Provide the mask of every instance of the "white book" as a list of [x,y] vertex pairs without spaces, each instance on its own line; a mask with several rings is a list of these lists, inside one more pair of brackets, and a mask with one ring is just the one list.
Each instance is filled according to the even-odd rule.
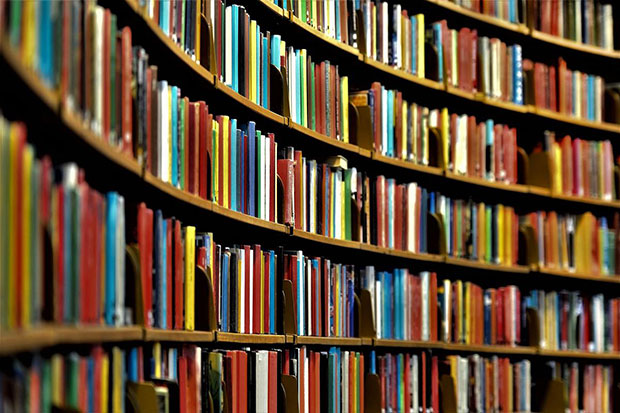
[[430,301],[428,296],[430,283],[430,273],[426,271],[420,273],[421,283],[422,312],[421,316],[422,320],[422,330],[421,339],[425,341],[429,339],[429,307]]
[[268,183],[269,181],[269,152],[268,148],[269,144],[269,141],[266,135],[262,135],[262,148],[263,166],[262,164],[263,176],[262,183],[264,196],[261,201],[263,205],[263,215],[262,219],[268,220],[269,215],[269,210],[268,212],[269,202],[268,203],[269,197],[268,191],[269,187]]
[[419,409],[419,381],[418,383],[419,374],[418,370],[419,368],[418,355],[412,355],[410,361],[411,359],[411,377],[410,381],[411,389],[411,406],[410,413],[418,413]]
[[575,40],[578,42],[582,42],[582,0],[575,0],[575,13],[574,17],[575,21],[575,36],[576,34]]
[[613,21],[612,4],[605,4],[601,5],[603,38],[602,39],[602,47],[610,51],[614,50],[613,27]]
[[225,50],[224,60],[225,64],[224,71],[224,83],[232,88],[233,80],[233,62],[232,55],[233,51],[232,42],[232,6],[228,6],[225,10]]
[[444,286],[444,308],[445,310],[443,315],[444,321],[443,341],[449,341],[450,333],[452,331],[451,324],[451,316],[452,312],[451,305],[452,302],[450,294],[451,290],[451,284],[450,280],[445,279],[443,282]]
[[310,411],[309,406],[309,397],[310,393],[309,388],[309,364],[308,366],[309,361],[308,356],[306,351],[303,352],[304,374],[304,404],[305,410],[304,408],[305,413]]
[[382,85],[381,90],[381,95],[382,95],[381,99],[383,103],[381,106],[381,129],[382,127],[381,134],[382,137],[381,142],[381,152],[383,155],[387,155],[388,143],[388,131],[387,106],[386,102],[388,101],[388,92]]
[[395,39],[395,43],[392,44],[393,61],[393,65],[400,68],[402,64],[402,59],[400,47],[401,43],[402,30],[402,26],[401,24],[402,20],[401,5],[397,4],[393,6],[393,28],[396,34]]
[[240,277],[239,275],[240,283],[239,281],[241,295],[240,306],[240,321],[239,332],[244,333],[248,333],[245,328],[245,308],[247,299],[246,294],[245,264],[246,266],[244,250],[240,248],[238,257],[239,257],[240,266],[237,268],[240,268]]
[[163,80],[160,84],[160,98],[159,100],[161,105],[160,110],[161,110],[160,115],[161,141],[160,163],[159,161],[161,174],[160,177],[164,182],[169,182],[170,169],[169,158],[169,120],[169,89],[167,81]]
[[269,371],[269,364],[268,362],[269,352],[264,350],[260,350],[256,352],[255,365],[255,371],[256,375],[255,380],[256,386],[255,399],[256,413],[268,413],[268,387],[269,379],[268,375]]
[[266,195],[264,200],[265,204],[265,209],[266,213],[265,218],[268,221],[271,214],[271,207],[270,203],[272,187],[270,179],[270,173],[272,169],[271,158],[271,142],[270,140],[266,135],[265,140],[265,159],[266,171],[265,180],[266,184],[265,189],[265,193]]
[[305,335],[305,322],[304,324],[305,316],[305,300],[302,298],[305,296],[304,273],[304,257],[302,251],[297,251],[297,273],[298,281],[297,279],[298,291],[298,308],[298,327],[299,335]]
[[381,282],[378,278],[375,282],[376,299],[375,300],[376,306],[376,310],[375,317],[377,338],[383,338],[382,325],[382,309],[384,304],[383,302]]
[[305,273],[306,275],[305,281],[306,283],[306,289],[307,311],[307,325],[306,329],[307,331],[307,335],[314,335],[317,333],[313,331],[313,317],[312,317],[314,309],[312,304],[312,270],[311,272],[312,264],[310,258],[306,258],[304,265],[306,269]]
[[457,118],[456,144],[455,157],[455,172],[459,174],[466,175],[467,173],[467,155],[468,157],[467,149],[467,115],[462,115]]
[[415,231],[416,233],[415,224],[415,202],[417,190],[417,187],[415,183],[408,183],[407,186],[407,200],[408,206],[407,215],[407,250],[411,252],[415,252]]

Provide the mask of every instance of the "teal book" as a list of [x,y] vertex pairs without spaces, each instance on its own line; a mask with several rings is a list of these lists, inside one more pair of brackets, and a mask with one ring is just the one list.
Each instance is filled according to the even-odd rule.
[[238,145],[237,141],[238,137],[237,130],[237,119],[231,119],[230,124],[230,172],[229,170],[230,184],[229,192],[230,200],[230,209],[238,211],[237,200],[238,172],[238,155],[237,153],[238,149]]
[[171,106],[170,110],[171,116],[171,136],[170,136],[172,149],[171,160],[172,167],[171,170],[171,182],[173,186],[178,187],[178,162],[179,158],[178,149],[178,127],[177,123],[178,111],[178,88],[175,86],[171,86]]
[[233,73],[232,86],[234,91],[239,92],[239,85],[238,78],[239,64],[238,53],[235,52],[239,49],[239,41],[238,37],[239,29],[238,24],[239,16],[239,6],[235,5],[232,5],[232,19],[232,26],[231,30],[232,36],[232,48],[233,50],[231,58],[232,58],[232,69]]

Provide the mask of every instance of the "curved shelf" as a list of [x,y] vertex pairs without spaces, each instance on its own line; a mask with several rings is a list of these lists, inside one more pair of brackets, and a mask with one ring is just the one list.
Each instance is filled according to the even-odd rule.
[[422,165],[400,159],[390,157],[383,155],[376,151],[372,151],[372,159],[382,163],[392,165],[401,168],[419,172],[431,175],[439,176],[443,176],[444,172],[441,168],[437,167]]
[[234,91],[231,87],[216,79],[215,85],[217,90],[221,91],[221,92],[252,111],[257,114],[274,122],[279,124],[286,125],[288,124],[288,118],[267,109],[253,102],[249,99],[239,93]]
[[377,61],[367,56],[364,56],[363,63],[381,71],[394,77],[425,87],[436,90],[446,90],[443,84],[433,80],[419,77],[412,74]]
[[459,14],[476,20],[491,25],[513,32],[526,35],[530,32],[528,28],[525,24],[512,23],[496,17],[487,15],[473,11],[450,2],[443,0],[425,0],[428,2],[436,5],[442,8],[447,9]]
[[43,348],[66,344],[88,344],[108,342],[117,342],[140,341],[143,337],[143,333],[141,327],[115,327],[82,325],[70,326],[60,326],[47,325],[40,327],[35,327],[26,330],[8,331],[0,332],[0,356],[36,350]]
[[525,274],[530,273],[530,269],[526,266],[518,265],[513,266],[509,265],[501,264],[495,264],[471,260],[467,259],[450,257],[448,256],[445,260],[446,264],[460,267],[464,267],[483,270],[517,274]]
[[240,333],[222,332],[218,331],[215,332],[216,342],[230,344],[234,343],[245,344],[286,344],[286,339],[285,335],[269,334],[250,334]]
[[620,59],[620,51],[616,50],[610,51],[597,46],[581,43],[568,39],[546,33],[538,30],[532,29],[530,34],[532,38],[537,40],[580,52],[616,59]]
[[368,158],[371,158],[371,151],[362,148],[356,145],[335,139],[301,125],[289,119],[289,125],[291,129],[315,140],[332,146],[341,150]]
[[363,346],[369,344],[363,340],[365,339],[354,337],[330,337],[308,336],[302,336],[294,335],[294,341],[295,345],[310,345],[333,346]]
[[169,330],[149,328],[143,328],[144,334],[143,340],[146,342],[177,342],[200,343],[206,343],[215,341],[215,333],[210,331],[197,331],[175,330]]
[[616,284],[620,285],[620,275],[593,275],[582,273],[571,272],[566,270],[546,268],[542,267],[538,267],[537,272],[541,274],[555,276],[565,278],[575,279],[587,281],[604,282],[609,283]]
[[316,29],[309,24],[304,22],[292,13],[288,12],[290,16],[290,22],[294,25],[301,28],[306,32],[310,34],[324,42],[341,50],[345,53],[356,59],[361,60],[362,57],[358,49],[352,46],[346,44]]
[[528,113],[535,115],[544,119],[550,119],[574,125],[584,127],[615,133],[620,133],[620,124],[614,124],[603,122],[598,122],[572,117],[550,110],[536,107],[532,105],[528,105]]

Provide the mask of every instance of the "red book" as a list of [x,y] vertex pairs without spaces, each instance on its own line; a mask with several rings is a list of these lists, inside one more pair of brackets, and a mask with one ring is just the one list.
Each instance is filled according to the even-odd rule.
[[187,361],[187,394],[186,398],[187,402],[187,413],[196,412],[199,404],[198,402],[199,392],[199,374],[200,370],[196,362],[196,346],[190,345],[183,348],[183,354]]
[[[218,165],[224,165],[223,152],[222,148],[224,144],[223,129],[224,118],[221,116],[217,116],[216,121],[218,122],[218,126],[219,132],[217,137],[218,141],[218,148],[220,148],[217,155],[218,157]],[[218,167],[218,187],[217,191],[218,195],[217,204],[224,206],[223,203],[224,184],[223,179],[223,167]]]
[[[278,405],[277,401],[278,397],[278,389],[279,385],[277,380],[278,374],[278,354],[272,350],[268,354],[268,363],[269,367],[268,382],[268,412],[278,412]],[[288,370],[287,372],[282,374],[288,374]],[[286,364],[284,367],[286,368]]]
[[131,29],[126,26],[121,31],[121,94],[121,106],[122,120],[121,124],[122,142],[122,148],[123,152],[133,157],[132,124],[132,115],[133,111],[132,104],[131,88],[132,74],[132,44]]
[[433,355],[432,360],[431,382],[432,412],[439,412],[439,376],[438,357]]
[[478,86],[477,60],[478,56],[477,53],[478,49],[477,42],[478,44],[477,30],[471,30],[470,46],[469,69],[468,68],[469,76],[471,79],[471,91],[474,92],[477,90]]
[[199,104],[200,117],[199,121],[199,133],[198,156],[198,194],[202,199],[207,199],[207,177],[208,157],[207,142],[211,140],[211,137],[209,133],[210,127],[208,123],[208,107],[204,101],[200,101]]
[[430,321],[430,341],[438,341],[437,320],[437,275],[433,272],[430,276]]
[[[78,402],[78,406],[81,411],[87,411],[88,399],[89,399],[88,388],[88,381],[87,376],[88,362],[85,357],[80,357],[78,365]],[[31,392],[31,397],[35,396]],[[31,375],[31,381],[34,375]],[[35,389],[31,389],[31,391]]]
[[276,146],[275,137],[273,133],[268,133],[268,139],[270,151],[270,159],[269,184],[270,188],[271,188],[269,192],[270,196],[270,208],[269,206],[270,212],[269,220],[273,222],[277,221],[275,213],[276,207],[275,191],[276,187],[275,183],[276,163]]
[[394,192],[394,198],[395,196],[394,205],[394,248],[398,250],[402,249],[402,219],[403,213],[402,204],[403,200],[402,191],[402,187],[399,185],[395,185]]
[[[298,395],[300,402],[305,400],[305,389],[306,387],[304,382],[306,378],[306,362],[305,364],[306,356],[306,351],[305,347],[298,348],[298,369],[299,387],[298,385],[299,391],[299,395]],[[299,405],[299,413],[305,413],[305,403],[301,402]]]
[[294,153],[294,157],[295,159],[293,168],[294,172],[294,192],[293,190],[294,198],[293,202],[294,206],[294,225],[296,229],[303,229],[302,202],[303,204],[304,195],[302,185],[302,168],[303,170],[302,152],[297,149]]
[[102,133],[102,137],[105,141],[109,141],[110,125],[110,111],[111,107],[110,98],[110,70],[111,72],[110,63],[111,60],[110,55],[110,45],[111,37],[110,33],[111,27],[111,14],[109,9],[105,9],[104,13],[103,42],[103,51],[96,51],[103,53],[103,116],[101,128]]
[[292,205],[295,188],[294,183],[295,178],[294,167],[294,161],[287,159],[279,159],[277,162],[277,168],[278,174],[283,184],[283,205],[279,206],[283,208],[282,213],[283,219],[282,223],[286,225],[294,225],[295,221],[295,217],[293,215],[293,210]]
[[323,281],[322,283],[323,287],[323,301],[322,306],[325,310],[323,314],[323,327],[322,336],[329,336],[329,321],[330,317],[329,304],[329,278],[330,280],[329,271],[329,261],[324,259],[323,264],[321,277]]
[[247,406],[248,397],[247,392],[247,377],[248,373],[247,358],[247,353],[244,351],[238,351],[237,354],[237,376],[238,392],[236,393],[238,401],[238,411],[241,413],[248,411]]
[[175,271],[174,276],[175,306],[174,329],[183,330],[183,308],[184,299],[183,278],[184,276],[183,271],[184,267],[183,254],[183,245],[181,227],[181,222],[175,219],[174,226],[174,259]]
[[269,331],[270,309],[269,295],[270,283],[269,271],[270,273],[270,260],[269,262],[270,252],[263,252],[264,260],[264,309],[263,313],[264,317],[263,322],[263,331],[261,332],[268,333]]
[[187,359],[183,356],[178,356],[178,369],[179,391],[179,400],[180,404],[179,409],[179,413],[184,413],[188,412],[187,403],[188,405],[188,394],[187,396],[188,384]]
[[94,406],[101,406],[101,395],[99,389],[101,389],[101,367],[103,351],[101,345],[96,345],[91,352],[91,356],[93,359],[94,364],[93,373],[93,384],[94,389],[96,389],[93,393],[93,402]]
[[145,121],[146,123],[145,127],[146,149],[146,171],[152,171],[152,161],[151,159],[153,151],[153,146],[151,141],[152,137],[152,117],[151,113],[152,107],[151,103],[152,99],[152,79],[153,73],[151,67],[147,67],[145,75],[146,79],[145,91],[146,109]]
[[422,391],[421,406],[423,412],[427,411],[426,406],[427,408],[427,383],[426,381],[427,375],[426,373],[427,369],[426,352],[421,352],[421,368],[422,384],[421,382]]
[[140,203],[138,207],[137,231],[138,245],[140,253],[141,277],[142,284],[143,310],[145,326],[149,327],[152,326],[153,315],[152,314],[152,281],[153,225],[153,211],[146,207],[145,203]]
[[381,134],[381,101],[380,97],[381,85],[379,82],[374,82],[371,86],[370,92],[374,95],[374,113],[372,114],[373,118],[374,132],[373,130],[374,144],[374,149],[381,152],[381,141],[382,143]]
[[471,91],[471,79],[469,74],[471,66],[469,62],[469,59],[471,55],[471,30],[468,28],[461,28],[458,33],[458,42],[459,46],[458,55],[458,71],[459,87],[464,90]]
[[254,245],[254,269],[253,308],[252,333],[256,334],[260,333],[260,294],[261,266],[261,258],[262,254],[260,245]]
[[505,338],[504,321],[504,314],[503,314],[505,294],[505,287],[500,287],[497,291],[495,306],[496,312],[496,317],[497,325],[496,332],[497,336],[496,340],[497,344],[505,344],[506,342]]
[[[414,315],[419,314],[422,314],[421,303],[421,281],[419,277],[415,276],[412,277],[413,283],[412,293],[413,313]],[[418,342],[421,338],[421,332],[420,317],[414,316],[412,322],[412,335],[411,339]]]
[[81,234],[81,240],[79,272],[79,277],[80,305],[80,312],[77,318],[82,322],[90,322],[89,311],[89,298],[94,297],[92,268],[90,268],[91,254],[88,252],[93,251],[92,240],[92,224],[90,218],[92,205],[90,203],[89,188],[85,182],[80,182],[78,190],[80,193],[80,197],[84,202],[80,203],[79,220],[79,227]]
[[557,111],[557,105],[556,82],[556,70],[554,66],[550,66],[549,69],[549,100],[550,110]]

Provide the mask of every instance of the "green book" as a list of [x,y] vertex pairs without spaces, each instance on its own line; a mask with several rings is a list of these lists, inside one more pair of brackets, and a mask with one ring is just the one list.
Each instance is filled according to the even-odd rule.
[[311,129],[316,131],[316,123],[315,90],[315,74],[314,76],[315,69],[315,65],[312,61],[310,64],[310,75],[309,73],[310,81],[310,118],[309,120]]
[[78,392],[79,380],[79,357],[77,353],[70,353],[66,359],[65,392],[65,402],[67,406],[74,408],[78,408],[79,404]]
[[19,47],[21,41],[22,19],[22,2],[17,1],[10,3],[10,31],[9,36],[12,46],[16,48]]
[[186,99],[179,99],[179,109],[178,124],[179,134],[178,132],[179,142],[178,146],[179,150],[180,180],[180,185],[179,185],[181,189],[186,189],[186,183],[185,168],[186,164],[185,147],[185,111]]

